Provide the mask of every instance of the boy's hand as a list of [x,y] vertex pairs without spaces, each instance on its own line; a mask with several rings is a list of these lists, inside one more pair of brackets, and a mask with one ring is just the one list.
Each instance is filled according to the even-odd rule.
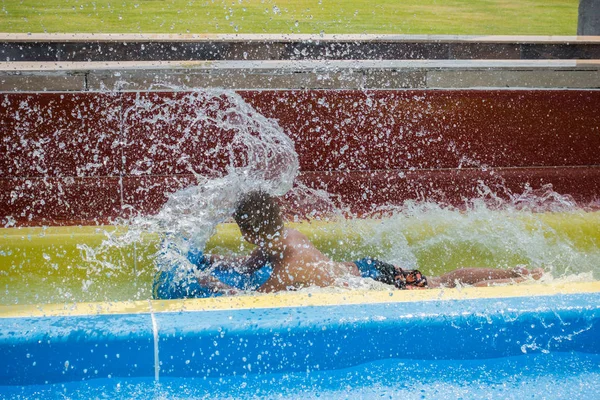
[[206,287],[214,293],[221,293],[227,295],[234,295],[240,292],[237,289],[225,284],[210,274],[203,274],[197,278],[198,282],[201,286]]

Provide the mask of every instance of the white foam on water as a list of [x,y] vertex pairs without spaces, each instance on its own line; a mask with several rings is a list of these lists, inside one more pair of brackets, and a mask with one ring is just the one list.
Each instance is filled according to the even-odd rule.
[[382,221],[378,235],[390,237],[392,242],[386,255],[391,261],[410,266],[418,265],[429,273],[464,267],[492,267],[511,268],[517,265],[525,265],[531,268],[541,268],[557,276],[576,273],[600,272],[600,248],[593,243],[593,238],[585,239],[585,231],[569,231],[570,227],[563,228],[552,224],[552,213],[560,212],[565,221],[569,216],[574,220],[586,218],[586,212],[564,197],[546,187],[542,197],[536,193],[523,193],[501,203],[496,200],[492,203],[484,198],[471,199],[463,208],[443,206],[430,202],[407,202]]

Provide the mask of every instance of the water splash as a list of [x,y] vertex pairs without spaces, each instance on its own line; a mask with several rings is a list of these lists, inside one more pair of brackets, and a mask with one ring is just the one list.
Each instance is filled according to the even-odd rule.
[[[259,189],[279,197],[290,190],[298,172],[299,164],[293,143],[276,121],[267,118],[256,111],[235,92],[224,90],[192,90],[179,99],[163,98],[162,103],[137,96],[132,106],[124,111],[126,121],[128,115],[145,115],[144,123],[157,123],[176,124],[183,134],[179,140],[170,144],[158,143],[158,146],[167,146],[166,151],[178,152],[183,141],[206,137],[206,129],[214,135],[227,135],[227,141],[219,142],[219,137],[213,138],[217,143],[214,148],[205,149],[205,154],[212,153],[216,161],[201,171],[189,156],[181,156],[176,161],[192,174],[196,180],[192,185],[167,195],[167,201],[155,215],[140,215],[119,222],[128,228],[126,232],[108,233],[102,248],[123,247],[142,240],[144,234],[152,232],[168,238],[172,245],[167,252],[159,252],[159,257],[166,257],[162,264],[176,263],[184,265],[188,262],[185,255],[191,246],[202,250],[206,242],[213,234],[216,225],[228,219],[234,210],[237,199],[246,192]],[[84,251],[89,262],[94,263],[98,250],[82,244],[79,249]],[[152,168],[151,162],[143,160],[136,165],[138,175],[149,171],[138,168]],[[184,118],[171,110],[186,109]],[[130,126],[125,126],[125,136],[129,133]],[[156,147],[151,147],[151,152],[158,153]]]
[[480,197],[467,200],[461,207],[447,206],[428,201],[408,201],[399,207],[386,207],[376,211],[380,220],[372,234],[362,233],[375,246],[379,246],[380,256],[397,264],[420,268],[427,274],[439,275],[457,268],[470,267],[511,268],[517,265],[524,265],[530,268],[543,268],[549,277],[579,276],[579,279],[589,280],[593,275],[600,276],[600,247],[598,241],[598,229],[593,229],[593,220],[598,218],[597,213],[588,213],[568,196],[559,195],[549,184],[537,190],[527,188],[523,193],[512,193],[507,190],[500,196],[487,186],[480,184]]

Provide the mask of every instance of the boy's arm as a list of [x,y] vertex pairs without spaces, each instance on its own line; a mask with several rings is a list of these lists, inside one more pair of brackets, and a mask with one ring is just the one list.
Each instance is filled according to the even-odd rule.
[[226,284],[209,274],[205,274],[197,279],[199,284],[204,287],[210,289],[214,293],[221,293],[227,295],[234,295],[239,293],[239,290]]
[[216,268],[224,270],[237,267],[242,264],[247,257],[245,256],[240,257],[226,256],[218,254],[209,254],[211,255],[205,254],[211,266],[213,266]]
[[293,281],[285,281],[279,276],[273,273],[266,282],[257,289],[258,292],[265,293],[271,293],[280,291],[291,290],[293,287]]
[[211,264],[216,268],[221,270],[234,269],[240,273],[247,274],[251,274],[264,267],[268,260],[264,253],[257,248],[249,256],[243,257],[230,257],[218,255],[212,255],[208,256]]
[[268,259],[264,252],[257,248],[256,248],[244,262],[237,268],[238,272],[246,274],[251,274],[264,267],[268,263]]

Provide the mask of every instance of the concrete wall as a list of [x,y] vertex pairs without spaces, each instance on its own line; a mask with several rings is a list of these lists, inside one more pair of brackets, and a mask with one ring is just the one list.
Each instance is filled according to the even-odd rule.
[[[407,198],[459,205],[467,198],[477,196],[478,184],[483,182],[503,197],[509,191],[521,193],[527,185],[538,189],[550,183],[557,192],[570,195],[583,204],[597,201],[600,178],[600,91],[566,90],[262,90],[237,92],[244,100],[265,116],[276,119],[294,141],[300,160],[300,181],[309,187],[326,190],[357,213],[365,213],[377,206],[402,203]],[[222,173],[229,160],[225,150],[207,154],[204,150],[226,144],[231,134],[211,126],[194,126],[194,135],[185,135],[190,107],[204,107],[203,100],[192,92],[141,92],[65,93],[5,93],[0,96],[1,141],[0,146],[0,217],[2,225],[81,224],[103,223],[115,218],[156,212],[166,200],[166,194],[194,183],[188,165],[203,173]],[[297,199],[288,198],[291,211],[303,213],[308,205]],[[157,110],[171,117],[165,120],[152,118]]]
[[580,0],[579,5],[578,24],[577,35],[600,35],[600,0]]
[[380,61],[366,60],[359,61],[338,60],[336,61],[204,61],[182,62],[177,61],[143,62],[39,62],[0,62],[0,92],[63,91],[114,91],[183,90],[187,88],[225,88],[237,90],[252,89],[359,89],[446,88],[590,88],[600,88],[600,61],[594,60],[397,60]]

